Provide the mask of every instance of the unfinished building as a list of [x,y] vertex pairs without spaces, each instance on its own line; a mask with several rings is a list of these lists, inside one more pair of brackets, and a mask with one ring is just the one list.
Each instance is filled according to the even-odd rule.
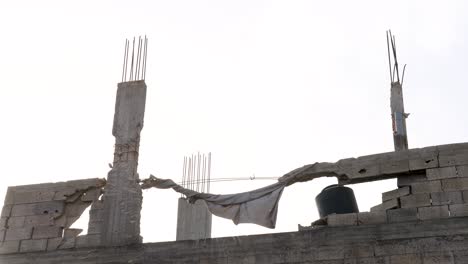
[[[144,81],[146,44],[146,39],[139,42],[137,63],[129,69],[129,78],[125,64],[122,82],[118,84],[113,130],[116,141],[113,166],[106,179],[92,179],[9,187],[0,218],[0,263],[16,264],[29,263],[43,264],[58,263],[219,263],[309,263],[323,264],[356,263],[457,263],[468,263],[468,143],[433,146],[417,149],[407,149],[405,117],[400,80],[392,80],[392,112],[396,151],[340,160],[336,162],[319,162],[296,169],[280,178],[275,184],[250,193],[248,199],[236,197],[222,197],[194,191],[161,179],[153,178],[141,181],[137,172],[139,147],[146,100],[146,85]],[[239,222],[248,221],[273,226],[276,219],[275,200],[280,198],[282,189],[292,184],[311,180],[322,176],[337,177],[340,186],[392,178],[398,179],[394,190],[382,194],[382,202],[367,212],[330,213],[306,227],[302,227],[296,232],[220,238],[203,238],[184,236],[178,241],[155,243],[142,243],[140,231],[140,214],[142,199],[142,188],[172,188],[183,193],[198,206],[208,207],[213,214],[229,212],[229,216],[223,216]],[[88,235],[80,235],[80,230],[69,228],[90,205]],[[207,219],[206,213],[197,211],[202,219]],[[126,59],[129,44],[126,44]]]

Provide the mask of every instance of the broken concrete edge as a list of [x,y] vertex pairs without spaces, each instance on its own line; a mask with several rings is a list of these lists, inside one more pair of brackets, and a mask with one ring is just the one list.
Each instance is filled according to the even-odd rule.
[[[54,250],[58,248],[65,248],[84,247],[88,244],[96,247],[99,234],[91,234],[84,236],[87,238],[79,238],[80,229],[69,228],[83,213],[85,209],[94,204],[98,205],[100,196],[106,183],[105,179],[92,178],[94,179],[75,180],[66,182],[39,184],[16,186],[9,187],[7,197],[11,203],[5,204],[2,210],[0,233],[0,254]],[[90,212],[90,222],[98,220],[95,215]],[[99,206],[95,206],[94,211],[99,210]],[[64,197],[57,198],[57,193]],[[76,238],[80,243],[75,243]]]
[[382,203],[371,208],[369,212],[338,214],[331,214],[321,219],[312,222],[311,227],[307,227],[299,226],[299,230],[304,230],[317,227],[330,226],[363,225],[400,222],[423,221],[434,219],[438,219],[468,216],[468,173],[466,173],[468,165],[461,166],[456,166],[433,169],[427,169],[427,171],[438,170],[436,179],[427,177],[424,175],[415,175],[418,177],[408,177],[404,184],[398,184],[399,188],[386,192],[382,194]]
[[363,156],[352,158],[342,159],[334,163],[324,162],[319,162],[298,168],[277,179],[290,185],[299,182],[309,181],[316,178],[323,177],[337,177],[338,181],[341,185],[360,183],[393,178],[409,176],[420,173],[425,173],[425,170],[433,168],[468,165],[468,143],[456,143],[458,144],[439,145],[422,148],[418,148],[395,152],[389,152]]
[[[46,183],[35,184],[27,185],[9,186],[5,197],[4,206],[8,205],[24,203],[31,203],[40,201],[59,200],[65,200],[79,193],[83,193],[89,190],[99,188],[103,188],[107,182],[105,178],[88,178],[90,179],[74,180],[64,182]],[[19,202],[17,196],[21,195]],[[29,195],[34,197],[25,197]],[[50,198],[46,196],[53,196]]]

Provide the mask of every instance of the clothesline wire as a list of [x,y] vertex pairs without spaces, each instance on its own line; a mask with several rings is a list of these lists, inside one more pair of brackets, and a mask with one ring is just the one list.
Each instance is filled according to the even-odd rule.
[[[236,181],[255,180],[276,180],[279,178],[277,177],[246,177],[242,178],[212,178],[208,181],[211,182],[225,182]],[[200,183],[201,181],[202,180],[198,181],[197,180],[193,181],[184,181],[184,184],[191,183]],[[178,182],[177,184],[181,185],[182,183],[183,182]],[[207,181],[206,178],[205,181]]]

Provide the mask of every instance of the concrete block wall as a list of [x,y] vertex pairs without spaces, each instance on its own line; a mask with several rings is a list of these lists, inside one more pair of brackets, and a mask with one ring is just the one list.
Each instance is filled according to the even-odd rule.
[[17,264],[94,264],[101,263],[124,264],[164,264],[175,263],[192,264],[196,263],[203,264],[275,264],[284,263],[309,264],[466,264],[468,257],[468,217],[438,219],[418,222],[393,223],[370,225],[329,227],[324,226],[298,232],[281,233],[196,240],[192,240],[152,243],[128,246],[80,248],[41,252],[33,252],[26,254],[16,254],[0,255],[0,263]]
[[4,254],[53,250],[60,248],[66,248],[75,247],[75,240],[79,239],[78,235],[82,230],[69,228],[78,219],[86,208],[94,202],[97,202],[101,193],[101,188],[105,185],[105,180],[99,179],[85,179],[74,181],[18,186],[8,188],[0,220],[0,254]]
[[327,216],[326,221],[327,225],[332,226],[359,225],[402,222],[413,221],[422,221],[426,220],[468,216],[468,160],[460,159],[457,152],[452,159],[446,158],[446,161],[434,168],[430,168],[418,173],[400,176],[397,181],[398,188],[394,190],[386,192],[382,194],[382,203],[371,208],[369,212],[365,212],[349,214],[335,214]]

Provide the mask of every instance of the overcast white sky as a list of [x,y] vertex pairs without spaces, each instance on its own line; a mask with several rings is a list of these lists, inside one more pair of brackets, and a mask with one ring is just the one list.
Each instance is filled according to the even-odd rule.
[[[142,134],[139,172],[142,179],[151,174],[180,181],[183,156],[199,151],[213,153],[212,177],[280,176],[299,166],[318,161],[330,161],[393,150],[389,102],[389,80],[385,31],[390,28],[396,35],[400,63],[408,63],[403,89],[406,109],[411,115],[407,122],[410,148],[468,141],[467,103],[468,11],[466,1],[246,1],[195,0],[147,1],[18,1],[0,0],[0,96],[1,180],[0,197],[4,196],[7,186],[106,176],[112,159],[114,139],[111,134],[116,87],[120,80],[125,38],[146,34],[149,38],[147,78],[148,91],[145,124]],[[281,200],[276,231],[250,225],[235,226],[228,220],[214,218],[213,236],[228,236],[257,233],[295,231],[298,224],[307,225],[318,218],[314,197],[334,179],[325,179],[287,187]],[[177,194],[169,190],[149,190],[144,192],[142,234],[146,242],[175,240]],[[362,212],[380,201],[382,191],[396,188],[395,180],[353,186]],[[245,191],[273,183],[269,181],[241,181],[212,185],[213,193],[231,193]]]

